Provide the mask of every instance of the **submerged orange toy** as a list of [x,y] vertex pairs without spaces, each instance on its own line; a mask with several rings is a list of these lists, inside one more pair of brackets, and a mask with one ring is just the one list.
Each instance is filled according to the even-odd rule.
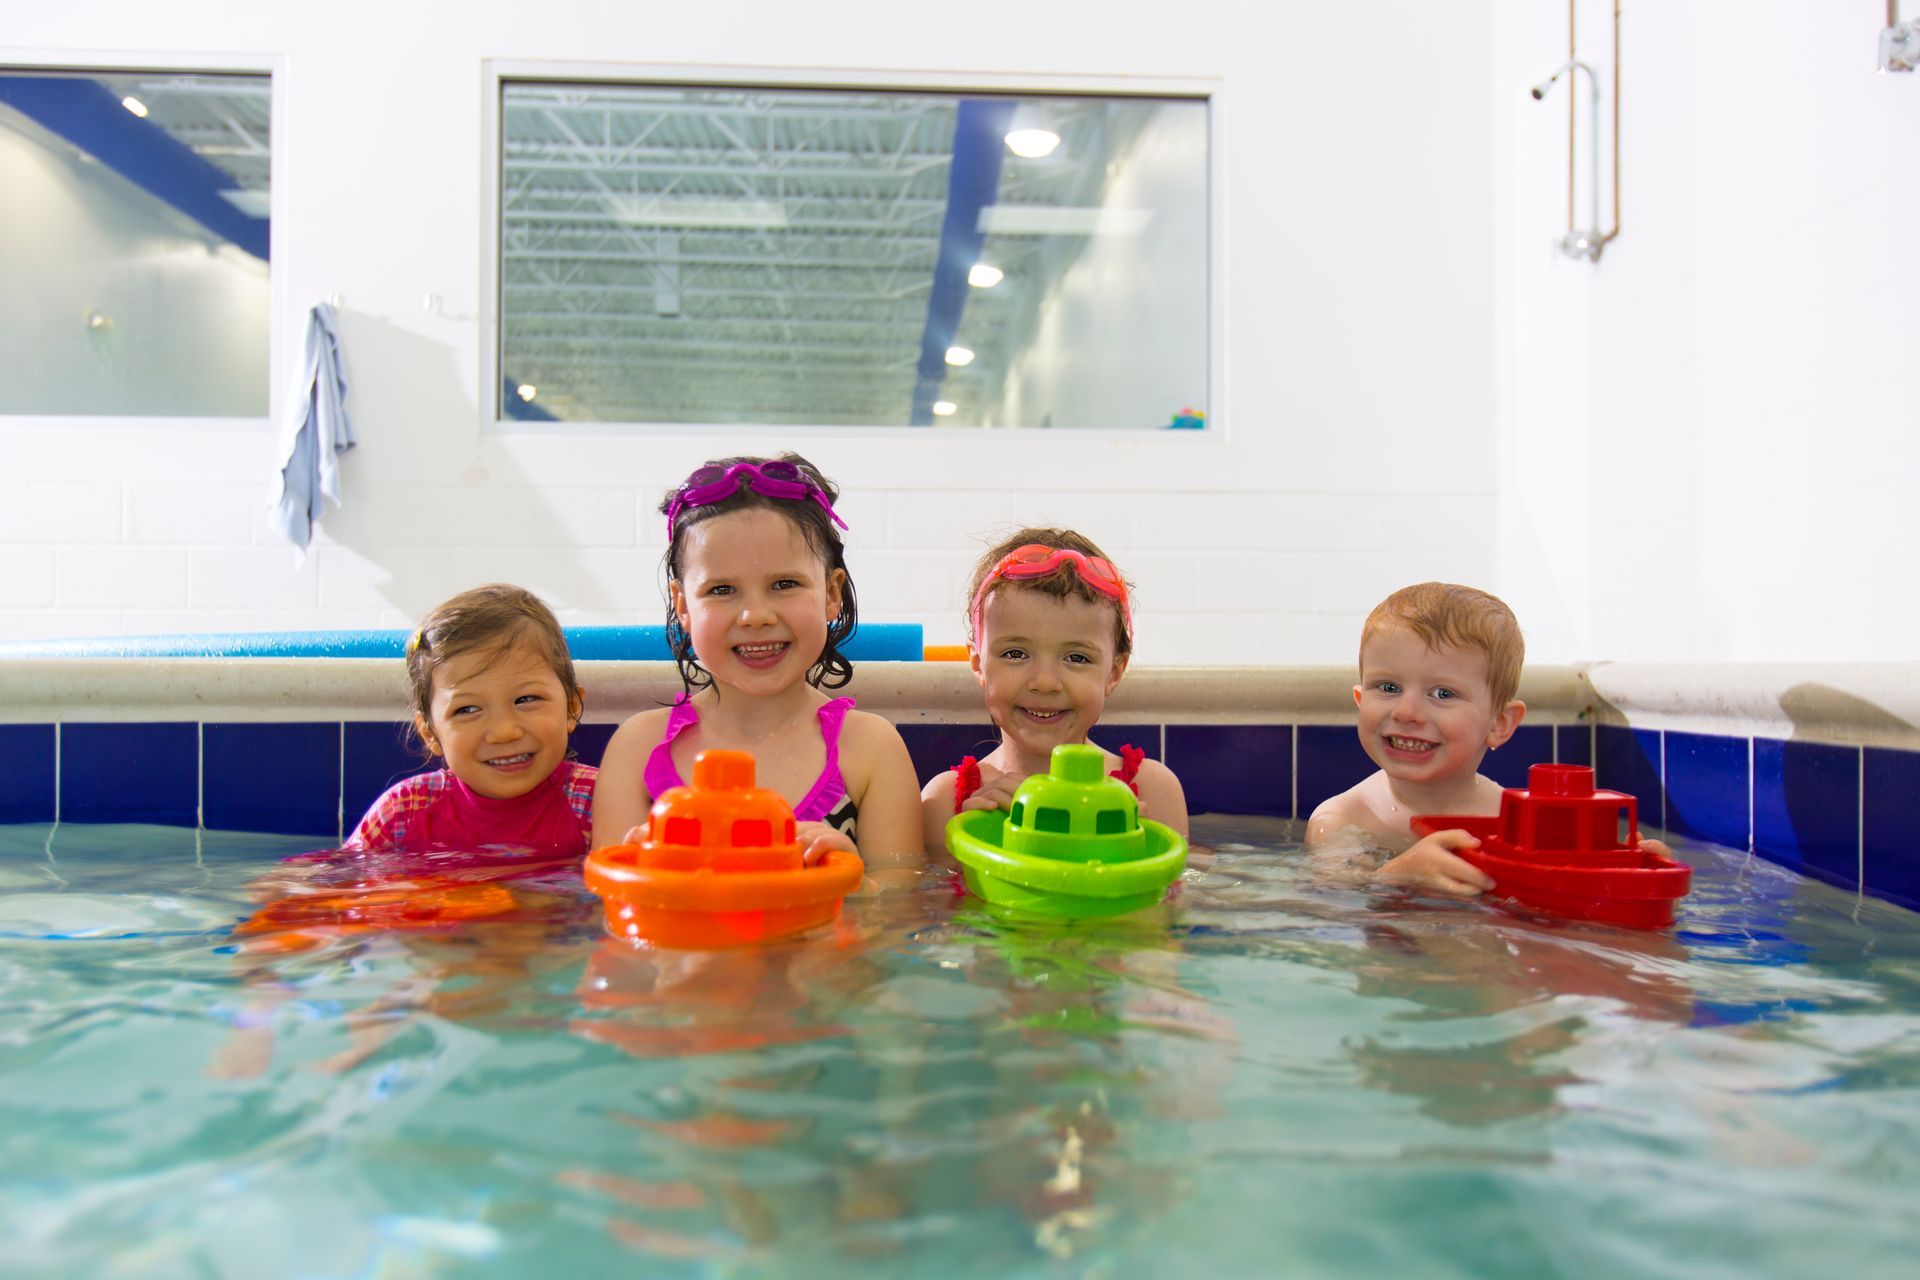
[[692,786],[672,788],[654,801],[645,841],[599,849],[588,856],[583,873],[588,887],[602,898],[609,932],[635,943],[687,949],[725,948],[780,939],[829,922],[838,915],[843,897],[860,885],[864,867],[856,854],[834,850],[815,866],[804,866],[791,807],[776,793],[755,787],[755,758],[745,752],[709,751],[695,757]]
[[1595,788],[1593,770],[1587,766],[1536,764],[1529,769],[1528,789],[1504,789],[1498,817],[1436,815],[1415,817],[1410,825],[1417,837],[1459,828],[1480,840],[1479,849],[1457,851],[1457,855],[1494,879],[1492,893],[1558,916],[1642,928],[1659,928],[1673,923],[1676,902],[1690,891],[1691,869],[1671,858],[1638,850],[1637,800],[1629,794]]

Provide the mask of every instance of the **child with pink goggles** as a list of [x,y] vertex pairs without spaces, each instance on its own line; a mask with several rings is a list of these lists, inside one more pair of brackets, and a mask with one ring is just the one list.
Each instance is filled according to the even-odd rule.
[[1030,543],[1013,550],[1000,559],[982,579],[972,602],[969,615],[976,643],[982,635],[982,609],[993,584],[1002,579],[1013,581],[1040,579],[1051,576],[1064,564],[1070,564],[1082,582],[1100,594],[1117,602],[1126,636],[1131,637],[1130,602],[1125,582],[1116,567],[1106,558],[1087,554],[1075,549]]

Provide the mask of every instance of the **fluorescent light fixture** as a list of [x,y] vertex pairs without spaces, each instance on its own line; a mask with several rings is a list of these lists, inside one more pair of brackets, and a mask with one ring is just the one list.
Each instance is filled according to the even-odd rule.
[[992,288],[1002,281],[1004,273],[1001,269],[984,263],[976,263],[969,269],[968,280],[969,285],[978,288]]
[[937,416],[951,416],[958,410],[955,402],[944,400],[934,401],[931,407],[932,413]]
[[1023,158],[1042,158],[1051,154],[1060,144],[1060,136],[1053,131],[1037,128],[1023,128],[1011,131],[1005,135],[1005,144],[1014,154]]
[[783,204],[770,200],[659,196],[631,196],[613,195],[606,197],[606,208],[613,220],[632,225],[715,228],[720,229],[778,229],[787,226],[787,213]]
[[1153,211],[1149,209],[1022,205],[993,205],[980,209],[976,228],[984,235],[1131,235],[1140,233],[1152,221]]
[[523,401],[530,402],[534,399],[537,393],[537,388],[531,384],[519,384],[516,388],[516,393]]
[[257,218],[268,218],[270,210],[270,192],[263,190],[226,189],[218,193],[237,210],[248,217]]
[[958,346],[950,346],[945,353],[945,361],[949,366],[961,367],[969,364],[975,359],[975,354],[972,350]]
[[146,118],[150,112],[145,104],[135,97],[130,95],[123,98],[121,104],[126,110],[140,118]]

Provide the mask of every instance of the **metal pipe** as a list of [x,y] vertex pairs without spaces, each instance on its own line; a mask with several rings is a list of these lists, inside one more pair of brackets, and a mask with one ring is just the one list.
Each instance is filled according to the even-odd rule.
[[[1612,109],[1612,227],[1599,241],[1600,248],[1619,236],[1621,229],[1621,132],[1620,123],[1621,83],[1620,0],[1614,0],[1613,10]],[[1898,0],[1888,0],[1889,8],[1893,6]],[[1597,133],[1597,118],[1594,125]]]

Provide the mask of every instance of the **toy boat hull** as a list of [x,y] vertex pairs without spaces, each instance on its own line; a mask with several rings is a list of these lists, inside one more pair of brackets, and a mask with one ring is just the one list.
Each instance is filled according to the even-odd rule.
[[1691,868],[1672,859],[1631,849],[1521,853],[1500,837],[1498,817],[1425,816],[1414,819],[1413,831],[1422,837],[1441,830],[1462,829],[1481,840],[1480,849],[1458,851],[1458,856],[1495,880],[1491,895],[1509,898],[1522,905],[1567,918],[1650,930],[1672,925],[1678,901],[1691,890]]
[[858,856],[834,849],[819,865],[796,871],[720,872],[709,868],[688,870],[650,864],[643,846],[623,845],[594,851],[583,866],[587,886],[603,899],[607,931],[629,942],[678,949],[720,949],[776,941],[826,924],[837,918],[843,896],[859,886],[863,872]]
[[1124,914],[1156,904],[1186,865],[1186,840],[1163,824],[1143,819],[1140,824],[1146,835],[1144,855],[1117,862],[1071,861],[1015,853],[1002,846],[1008,813],[998,809],[965,811],[950,820],[945,832],[949,849],[960,862],[968,890],[998,910],[1058,918],[1089,918]]

